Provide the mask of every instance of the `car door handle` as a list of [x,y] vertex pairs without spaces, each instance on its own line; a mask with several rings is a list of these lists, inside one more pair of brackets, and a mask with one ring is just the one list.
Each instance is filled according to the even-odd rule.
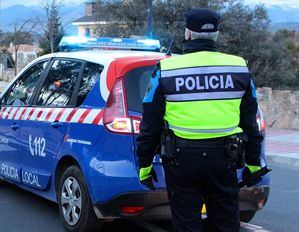
[[54,123],[53,121],[50,125],[55,128],[61,127],[63,124],[62,122],[56,121]]
[[11,125],[11,127],[14,131],[15,130],[19,129],[19,124],[15,123]]

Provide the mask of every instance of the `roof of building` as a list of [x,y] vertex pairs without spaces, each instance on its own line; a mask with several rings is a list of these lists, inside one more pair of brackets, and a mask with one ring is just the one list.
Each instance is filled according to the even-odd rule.
[[77,24],[84,23],[99,22],[103,22],[107,21],[107,19],[103,17],[98,16],[100,17],[99,18],[94,15],[91,15],[89,16],[86,15],[73,21],[72,23]]
[[[18,49],[18,53],[22,52],[26,52],[31,53],[29,52],[35,53],[33,52],[38,53],[42,51],[40,48],[39,48],[35,46],[27,44],[20,44]],[[15,51],[15,47],[14,46],[10,46],[8,49],[9,52],[12,53]]]

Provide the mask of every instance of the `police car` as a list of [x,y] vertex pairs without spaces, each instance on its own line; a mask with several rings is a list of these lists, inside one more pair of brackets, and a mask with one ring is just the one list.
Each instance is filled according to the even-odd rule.
[[[61,43],[61,49],[66,50],[84,50],[80,51],[58,53],[42,56],[26,66],[4,91],[1,98],[0,121],[0,179],[10,182],[37,195],[58,203],[62,221],[67,231],[86,231],[100,228],[106,219],[135,218],[161,219],[170,217],[170,212],[161,160],[157,154],[153,163],[158,176],[155,191],[149,190],[139,182],[135,140],[138,133],[142,113],[142,102],[149,80],[158,61],[167,57],[167,55],[155,51],[160,49],[160,41],[152,40],[70,37],[65,37]],[[261,209],[266,203],[269,192],[269,174],[258,185],[250,188],[242,188],[240,192],[240,208],[242,219],[249,222],[256,210]],[[264,131],[265,123],[261,111],[257,116],[260,128]],[[265,154],[263,145],[262,166],[266,165]],[[241,170],[237,170],[240,179]],[[91,46],[98,49],[90,50]]]

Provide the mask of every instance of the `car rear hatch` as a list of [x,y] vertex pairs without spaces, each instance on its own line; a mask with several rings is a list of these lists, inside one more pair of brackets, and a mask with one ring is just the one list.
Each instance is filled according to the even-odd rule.
[[[111,132],[133,135],[133,143],[134,157],[136,165],[136,171],[139,171],[138,160],[136,153],[136,139],[139,133],[139,127],[142,115],[142,103],[150,79],[159,59],[159,58],[144,57],[142,58],[127,58],[118,60],[115,64],[115,75],[116,77],[106,105],[104,116],[104,126]],[[163,168],[160,156],[156,155],[153,161],[153,165],[156,171],[158,177],[158,181],[155,185],[156,189],[164,189],[166,188]]]
[[[143,99],[150,79],[156,66],[157,65],[151,65],[149,66],[144,66],[136,68],[128,72],[125,76],[126,97],[129,113],[132,116],[137,120],[138,126],[135,122],[135,127],[138,131],[134,134],[135,140],[134,138],[135,143],[134,146],[136,155],[136,146],[137,148],[136,140],[139,130],[139,125],[143,109],[142,106]],[[157,154],[153,161],[153,165],[155,169],[158,176],[158,182],[155,187],[159,189],[165,188],[165,182],[164,173],[160,156]]]

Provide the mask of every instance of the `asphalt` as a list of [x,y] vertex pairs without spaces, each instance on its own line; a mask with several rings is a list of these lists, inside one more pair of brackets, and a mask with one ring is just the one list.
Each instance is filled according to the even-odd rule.
[[299,169],[296,167],[290,166],[283,164],[272,164],[273,170],[271,174],[270,193],[268,201],[264,209],[258,211],[254,218],[250,223],[262,226],[268,230],[274,232],[299,232]]
[[299,168],[299,130],[291,130],[271,129],[267,129],[266,134],[266,157],[270,164],[275,163],[273,164],[278,164],[296,167]]

